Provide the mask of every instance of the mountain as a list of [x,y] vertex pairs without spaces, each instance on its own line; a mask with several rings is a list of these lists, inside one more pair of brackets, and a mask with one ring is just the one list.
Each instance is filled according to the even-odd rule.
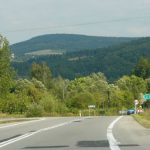
[[102,48],[120,44],[121,43],[125,43],[135,39],[135,38],[114,37],[110,37],[94,36],[79,35],[73,34],[47,34],[49,35],[44,35],[35,37],[29,40],[18,43],[11,45],[11,49],[12,51],[15,55],[17,57],[23,56],[27,54],[28,55],[33,55],[33,53],[39,55],[38,50],[41,54],[41,50],[52,51],[54,52],[55,49],[56,53],[58,52],[69,52],[83,50],[87,49],[91,49]]
[[35,62],[37,63],[42,62],[46,62],[49,66],[51,69],[54,76],[58,76],[60,75],[65,78],[74,79],[75,77],[87,75],[91,74],[93,72],[102,72],[105,74],[109,81],[113,81],[121,77],[121,76],[130,74],[132,70],[138,61],[141,57],[150,57],[150,38],[142,38],[130,42],[119,45],[114,46],[105,48],[101,48],[90,50],[84,50],[72,52],[68,52],[62,55],[41,56],[29,59],[29,60],[22,62],[14,62],[13,65],[16,69],[19,75],[21,76],[25,76],[30,73],[29,72],[32,63]]

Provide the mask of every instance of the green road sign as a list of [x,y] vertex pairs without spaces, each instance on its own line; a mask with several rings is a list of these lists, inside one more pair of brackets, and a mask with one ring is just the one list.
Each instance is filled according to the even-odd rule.
[[150,100],[150,94],[146,94],[142,97],[146,100]]

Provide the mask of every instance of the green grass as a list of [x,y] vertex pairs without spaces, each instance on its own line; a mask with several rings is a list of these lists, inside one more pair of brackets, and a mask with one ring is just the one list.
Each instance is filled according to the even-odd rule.
[[150,110],[146,110],[144,113],[140,114],[133,115],[134,119],[138,122],[143,126],[147,128],[150,128]]
[[27,121],[31,121],[31,119],[19,119],[21,120],[17,119],[13,119],[15,120],[0,120],[0,124],[13,123],[22,122]]
[[28,118],[24,115],[26,114],[14,114],[0,113],[0,124],[10,123],[14,123],[18,122],[29,121],[37,119],[35,118]]
[[10,114],[4,113],[0,113],[0,118],[24,118],[25,116],[25,114]]

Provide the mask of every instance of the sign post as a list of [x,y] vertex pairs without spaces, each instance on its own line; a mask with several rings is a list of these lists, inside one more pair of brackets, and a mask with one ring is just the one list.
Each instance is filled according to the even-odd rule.
[[91,114],[91,109],[96,107],[94,106],[96,105],[90,105],[88,106],[89,110],[89,117]]
[[135,115],[137,112],[137,106],[139,103],[139,101],[138,100],[134,100],[135,110]]

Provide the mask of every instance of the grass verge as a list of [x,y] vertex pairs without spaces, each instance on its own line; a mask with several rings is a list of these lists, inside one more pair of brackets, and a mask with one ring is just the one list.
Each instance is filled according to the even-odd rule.
[[0,113],[0,124],[13,123],[19,122],[30,121],[38,119],[39,118],[28,118],[23,114],[10,114]]
[[134,119],[143,126],[147,128],[150,128],[150,110],[146,110],[148,111],[143,112],[145,113],[133,115]]
[[21,122],[28,121],[32,121],[28,119],[19,119],[21,120],[17,119],[13,119],[15,120],[2,120],[1,119],[0,124],[13,123]]

